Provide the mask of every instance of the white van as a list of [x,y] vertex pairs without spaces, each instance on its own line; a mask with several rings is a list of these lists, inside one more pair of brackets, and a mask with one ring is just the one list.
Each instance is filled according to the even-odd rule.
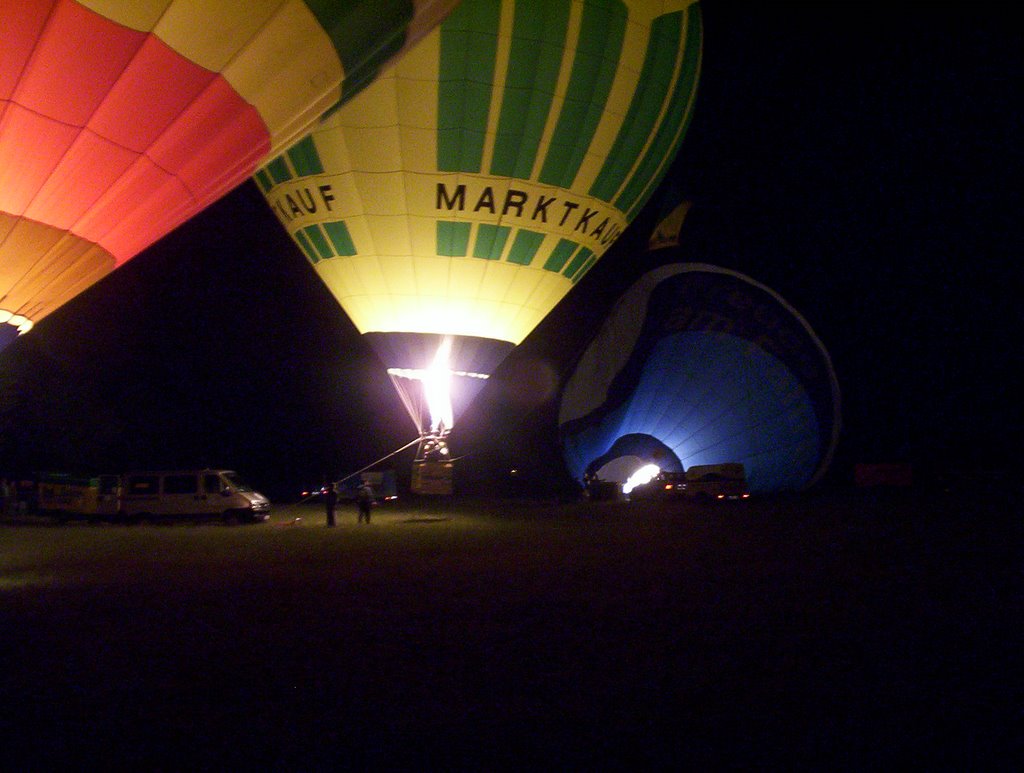
[[137,472],[123,475],[120,496],[120,517],[129,521],[146,520],[150,521],[189,518],[217,518],[227,523],[267,521],[270,513],[270,500],[243,482],[236,472],[229,470],[204,469],[204,470]]

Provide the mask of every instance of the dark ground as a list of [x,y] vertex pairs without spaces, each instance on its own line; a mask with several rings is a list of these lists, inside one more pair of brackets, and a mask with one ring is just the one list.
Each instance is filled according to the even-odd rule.
[[0,525],[0,769],[12,770],[94,769],[175,770],[390,768],[505,769],[832,768],[1020,769],[1022,531],[1017,504],[860,493],[774,500],[721,509],[626,503],[575,504],[473,503],[379,509],[371,526],[357,527],[354,512],[343,510],[341,527],[328,531],[318,508],[279,509],[271,524],[248,527]]

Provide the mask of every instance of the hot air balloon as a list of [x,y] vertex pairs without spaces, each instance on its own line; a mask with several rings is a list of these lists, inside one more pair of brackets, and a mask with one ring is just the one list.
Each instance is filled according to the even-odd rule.
[[0,5],[3,53],[0,57],[0,347],[247,178],[261,162],[305,134],[326,109],[355,95],[391,57],[413,43],[448,13],[457,0],[364,0],[342,3],[265,0],[235,4],[208,0],[91,0],[4,0]]
[[693,107],[700,63],[702,33],[699,7],[689,0],[549,0],[534,2],[464,0],[448,19],[346,106],[328,116],[309,136],[260,170],[255,177],[270,205],[328,288],[383,360],[420,433],[419,461],[447,453],[446,434],[492,371],[586,273],[639,211],[660,181],[681,142]]
[[744,464],[750,492],[763,493],[804,489],[819,480],[831,462],[840,430],[840,399],[837,381],[827,351],[804,318],[774,291],[738,272],[703,264],[670,264],[646,273],[623,295],[584,352],[563,389],[559,410],[559,435],[565,461],[576,480],[589,475],[622,483],[639,468],[652,464],[661,470],[678,471],[698,465]]

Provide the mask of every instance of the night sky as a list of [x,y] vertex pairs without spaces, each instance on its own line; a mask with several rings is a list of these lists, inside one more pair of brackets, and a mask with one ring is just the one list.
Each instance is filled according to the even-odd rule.
[[[659,204],[657,195],[629,230],[499,370],[451,440],[469,479],[516,467],[557,480],[562,475],[556,442],[557,386],[618,294],[646,269],[673,260],[707,262],[740,271],[778,291],[807,319],[831,354],[842,392],[844,430],[831,479],[842,482],[856,461],[911,461],[923,469],[1010,466],[1021,421],[1018,395],[1020,238],[1019,86],[1024,42],[1007,6],[848,4],[706,3],[703,70],[695,116],[667,182],[693,202],[679,250],[643,253]],[[414,429],[381,367],[251,184],[247,183],[51,316],[0,355],[0,471],[26,473],[44,468],[96,473],[133,467],[224,466],[236,469],[274,497],[296,496],[301,487],[353,472],[414,438]]]

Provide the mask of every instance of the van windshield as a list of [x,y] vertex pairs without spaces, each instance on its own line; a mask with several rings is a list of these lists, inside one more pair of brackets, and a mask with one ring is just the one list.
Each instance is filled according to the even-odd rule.
[[225,472],[221,474],[235,490],[245,492],[253,491],[252,487],[245,483],[237,473],[233,472]]

